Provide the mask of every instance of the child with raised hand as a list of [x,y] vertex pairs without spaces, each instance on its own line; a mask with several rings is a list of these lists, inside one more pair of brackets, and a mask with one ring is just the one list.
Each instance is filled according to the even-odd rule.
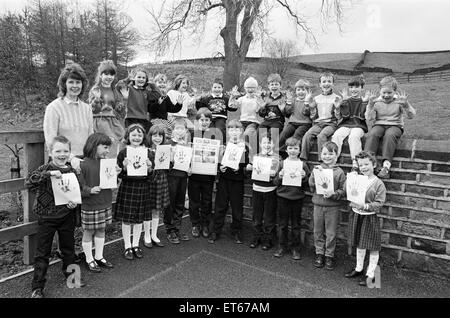
[[[114,265],[103,257],[103,251],[105,239],[105,232],[106,226],[112,223],[112,189],[100,189],[100,165],[101,159],[107,159],[112,142],[108,136],[102,133],[95,133],[89,136],[83,150],[85,160],[81,162],[81,166],[80,182],[82,189],[81,222],[83,230],[82,246],[86,259],[88,269],[93,272],[101,272],[100,267],[111,268]],[[95,246],[95,259],[92,253],[93,235]],[[118,173],[122,169],[117,168]]]
[[[54,234],[58,232],[59,244],[62,254],[62,269],[63,273],[66,277],[70,275],[66,270],[68,266],[74,263],[75,258],[74,235],[75,223],[76,203],[70,202],[66,205],[55,206],[54,194],[52,188],[51,177],[61,178],[62,174],[69,173],[76,173],[69,163],[69,156],[71,152],[71,146],[69,140],[63,136],[56,136],[49,142],[49,146],[51,161],[41,166],[37,169],[29,174],[24,183],[30,191],[36,192],[35,202],[33,206],[33,212],[38,215],[37,244],[34,262],[34,273],[32,283],[32,298],[44,298],[44,290]],[[81,283],[81,288],[86,284]]]
[[368,91],[363,99],[361,95],[365,82],[363,77],[362,75],[354,77],[348,82],[348,91],[345,89],[341,92],[342,100],[336,107],[336,115],[338,119],[337,124],[338,128],[333,135],[331,140],[338,145],[338,157],[340,156],[343,142],[347,136],[350,150],[350,154],[352,161],[352,170],[356,170],[358,167],[355,157],[362,149],[362,144],[361,139],[368,130],[365,118],[366,107],[368,101],[369,93]]
[[380,82],[380,94],[378,98],[376,92],[371,92],[365,115],[367,121],[374,121],[373,125],[368,134],[365,144],[364,150],[374,152],[376,155],[381,138],[383,138],[381,148],[383,162],[381,171],[377,174],[379,178],[389,178],[392,161],[398,142],[404,131],[404,117],[411,119],[415,116],[416,112],[407,99],[406,93],[401,91],[397,91],[398,83],[394,77],[386,76]]
[[[174,169],[174,156],[172,156],[170,167],[168,173],[168,180],[170,204],[165,211],[164,216],[164,220],[166,231],[168,241],[173,244],[178,244],[182,241],[188,241],[189,237],[184,233],[180,233],[181,230],[182,218],[185,208],[185,199],[187,186],[188,172]],[[172,149],[171,153],[174,155],[177,145],[186,147],[190,147],[190,137],[186,121],[182,118],[177,118],[173,123],[173,127],[172,136],[170,142]]]
[[173,82],[172,88],[168,91],[167,96],[169,96],[173,103],[174,103],[178,100],[180,95],[182,96],[182,106],[181,110],[176,113],[171,113],[168,118],[170,123],[172,123],[174,119],[178,117],[185,118],[189,130],[192,131],[194,130],[195,113],[195,108],[196,98],[189,93],[190,89],[190,82],[187,76],[183,75],[178,75]]
[[[280,162],[281,169],[275,179],[275,182],[278,186],[277,190],[278,222],[278,239],[279,245],[277,250],[274,254],[275,257],[280,257],[289,252],[289,248],[292,252],[292,258],[295,260],[300,260],[301,220],[301,214],[303,202],[305,195],[304,189],[308,186],[308,176],[310,172],[306,162],[303,162],[303,169],[297,172],[302,179],[302,183],[297,186],[287,185],[282,185],[282,180],[285,173],[284,168],[284,162],[289,161],[302,161],[299,159],[300,149],[300,141],[294,137],[290,137],[286,141],[287,152],[288,156],[285,160]],[[289,243],[288,236],[288,228],[289,222],[291,226],[292,239]]]
[[243,137],[243,128],[241,123],[236,119],[232,119],[227,123],[228,143],[232,143],[244,148],[244,151],[237,170],[226,166],[219,165],[219,178],[216,195],[212,230],[208,240],[210,243],[214,243],[220,236],[225,222],[225,218],[229,205],[231,206],[232,215],[231,234],[237,244],[242,244],[242,227],[243,209],[244,181],[246,172],[246,168],[248,164],[248,150],[245,145]]
[[334,82],[334,75],[331,73],[322,73],[319,78],[319,86],[323,92],[313,98],[311,94],[307,94],[305,98],[305,106],[310,109],[310,116],[313,121],[313,125],[306,133],[303,138],[302,142],[300,158],[308,161],[313,139],[317,137],[318,153],[323,147],[323,146],[333,134],[337,128],[336,107],[339,103],[341,98],[333,92]]
[[[359,167],[359,171],[369,179],[369,185],[365,197],[365,203],[362,205],[351,202],[350,206],[353,212],[349,220],[348,230],[349,232],[348,238],[349,246],[356,246],[356,267],[351,271],[345,274],[346,278],[361,277],[359,285],[366,286],[368,278],[373,281],[381,247],[381,234],[379,220],[377,216],[386,200],[386,189],[384,183],[373,173],[376,166],[376,159],[373,153],[363,151],[356,155],[356,159]],[[368,249],[370,252],[369,263],[365,277],[363,273],[364,259]]]
[[311,127],[310,108],[305,106],[305,97],[311,95],[311,90],[310,92],[311,85],[308,80],[299,79],[295,85],[295,97],[294,102],[285,106],[285,114],[289,119],[287,124],[281,133],[280,138],[280,152],[282,156],[286,157],[286,148],[285,143],[288,138],[293,137],[299,140],[301,144],[304,135]]
[[[125,249],[124,257],[129,260],[136,258],[142,258],[143,254],[142,250],[139,246],[139,242],[142,230],[142,224],[144,220],[145,213],[151,210],[151,198],[149,195],[149,184],[148,179],[152,169],[152,155],[146,146],[147,144],[145,129],[139,124],[132,124],[127,129],[125,136],[127,146],[135,148],[144,147],[147,151],[147,157],[146,161],[147,167],[147,176],[127,176],[127,167],[133,160],[127,157],[127,148],[122,149],[117,156],[117,164],[122,170],[118,177],[122,179],[118,190],[116,202],[113,210],[115,219],[122,222],[122,233],[124,241]],[[131,229],[133,229],[133,240],[131,243]]]
[[[277,198],[276,191],[277,187],[274,181],[275,177],[279,171],[281,158],[279,155],[274,152],[274,143],[270,134],[261,136],[260,151],[257,156],[272,158],[272,163],[270,171],[270,178],[268,182],[256,180],[253,181],[252,203],[253,207],[253,237],[250,244],[250,248],[255,248],[260,244],[262,244],[262,249],[266,251],[270,249],[273,245],[276,233],[276,220]],[[246,168],[251,171],[254,167],[250,165]]]
[[316,256],[314,266],[320,268],[325,265],[325,269],[332,270],[335,268],[335,261],[334,256],[336,244],[336,238],[339,216],[339,209],[342,204],[339,200],[345,196],[345,176],[344,172],[340,167],[336,166],[338,146],[332,142],[326,142],[322,147],[320,155],[322,163],[314,168],[319,170],[328,169],[333,169],[333,181],[334,189],[329,189],[323,194],[317,194],[316,189],[314,171],[310,174],[309,183],[310,188],[313,195],[312,200],[314,207],[314,240]]
[[[152,243],[158,247],[162,247],[164,246],[157,236],[160,214],[162,214],[170,204],[169,189],[167,174],[167,170],[154,170],[150,177],[150,187],[149,194],[151,198],[151,213],[147,213],[144,217],[144,246],[148,247],[152,247]],[[148,135],[150,146],[150,151],[153,153],[152,158],[155,158],[156,150],[157,146],[165,144],[165,133],[163,125],[155,125],[150,128]],[[150,234],[150,221],[151,223],[151,237]]]

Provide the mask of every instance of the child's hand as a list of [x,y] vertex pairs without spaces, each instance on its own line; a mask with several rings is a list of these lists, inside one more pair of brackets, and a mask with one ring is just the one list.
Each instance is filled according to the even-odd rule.
[[305,102],[310,102],[312,99],[312,91],[309,89],[308,89],[306,94],[305,97]]
[[123,162],[123,166],[126,167],[129,165],[130,165],[131,161],[127,158],[124,158]]
[[179,94],[176,101],[178,104],[183,104],[184,102],[185,96],[181,94]]
[[71,201],[69,201],[67,205],[66,204],[67,208],[72,209],[76,208],[77,204]]
[[364,205],[356,204],[358,203],[351,202],[350,205],[351,208],[355,208],[360,210],[364,210]]
[[151,163],[150,159],[147,158],[146,161],[147,166],[151,168],[152,166],[152,161]]
[[294,97],[292,92],[288,90],[286,92],[286,97],[288,102],[292,102],[293,98]]
[[376,100],[379,95],[377,91],[378,90],[371,90],[368,95],[366,91],[366,96],[369,96],[367,97],[369,102],[372,103]]
[[334,101],[334,104],[336,108],[340,107],[341,101],[342,103],[343,98],[338,95],[338,97],[337,95]]
[[129,89],[128,87],[124,85],[124,87],[123,85],[120,89],[120,92],[122,95],[124,99],[128,99],[129,95]]
[[401,106],[405,107],[407,104],[407,98],[408,96],[404,91],[398,90],[398,96],[397,100]]
[[57,170],[54,170],[50,172],[50,175],[56,177],[58,179],[62,178],[62,175],[61,171]]
[[272,118],[276,117],[276,114],[274,112],[270,111],[267,116],[269,119]]
[[80,164],[83,160],[79,158],[74,156],[71,160],[70,163],[72,167],[73,168],[74,168],[78,175],[79,174],[81,173],[81,169]]
[[101,188],[98,186],[96,186],[92,188],[90,192],[92,194],[97,194],[101,192]]
[[246,169],[248,171],[252,171],[253,169],[253,168],[252,164],[248,163],[250,164],[247,164]]
[[223,173],[226,171],[227,167],[222,165],[220,167],[220,171]]
[[322,169],[324,168],[320,165],[318,165],[313,168],[316,169],[320,171],[324,170]]
[[93,95],[95,99],[100,99],[101,97],[101,91],[99,89],[95,89],[92,91],[92,95]]
[[118,174],[122,171],[122,167],[121,169],[120,167],[116,165],[115,169],[116,167],[116,173]]
[[303,170],[301,170],[300,175],[302,179],[305,178],[306,174],[307,173]]
[[276,175],[276,171],[274,170],[270,170],[270,176],[273,177]]
[[279,177],[282,178],[283,178],[284,173],[284,169],[281,169],[279,173]]
[[326,198],[330,198],[334,193],[334,191],[332,190],[325,190],[323,195],[325,199]]
[[342,99],[343,101],[348,99],[349,98],[348,89],[344,89],[342,90],[341,90],[340,94],[342,95]]
[[190,176],[192,175],[192,170],[193,169],[189,168],[187,173],[189,177]]

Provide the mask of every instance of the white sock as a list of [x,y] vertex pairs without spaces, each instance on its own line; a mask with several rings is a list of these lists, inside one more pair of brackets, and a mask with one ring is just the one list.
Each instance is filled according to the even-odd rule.
[[85,254],[86,258],[86,262],[89,263],[93,261],[92,248],[92,241],[86,242],[82,241],[82,245],[83,251]]
[[139,243],[141,235],[142,229],[142,223],[138,224],[134,224],[133,227],[133,241],[132,246],[135,247],[139,247]]
[[370,253],[369,264],[367,270],[366,275],[371,278],[374,278],[375,274],[375,270],[378,263],[379,257],[379,252],[377,251],[371,251]]
[[366,249],[361,249],[357,248],[356,251],[356,266],[355,271],[361,272],[363,269],[364,264],[364,260],[366,253]]
[[100,260],[103,259],[103,253],[105,238],[103,237],[94,237],[95,247],[95,258],[96,260]]
[[150,228],[151,230],[151,221],[145,221],[143,222],[144,232],[144,241],[148,243],[151,241]]
[[126,249],[131,248],[131,225],[127,225],[123,223],[122,224],[122,232],[125,248]]
[[159,218],[157,217],[153,217],[151,223],[152,221],[152,227],[151,236],[152,240],[159,243],[160,241],[157,236],[157,232],[159,223]]

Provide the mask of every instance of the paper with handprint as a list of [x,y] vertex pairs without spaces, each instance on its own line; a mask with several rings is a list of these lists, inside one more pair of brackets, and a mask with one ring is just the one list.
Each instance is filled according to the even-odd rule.
[[69,201],[74,203],[81,204],[81,193],[79,184],[76,175],[73,173],[66,173],[62,174],[61,178],[57,178],[54,176],[51,177],[52,189],[54,194],[55,206],[65,205],[69,203]]
[[300,160],[292,160],[286,159],[283,163],[283,168],[284,172],[282,181],[282,185],[288,186],[292,186],[301,187],[302,181],[301,173],[303,169],[303,162]]
[[270,174],[272,163],[272,158],[268,157],[264,157],[256,156],[253,159],[253,167],[251,179],[259,181],[263,181],[267,182],[270,181]]
[[188,172],[188,171],[190,167],[192,156],[192,148],[190,147],[178,145],[175,147],[174,160],[174,164],[173,169]]
[[146,147],[136,147],[138,148],[127,146],[126,151],[126,157],[130,162],[127,167],[127,176],[147,176],[147,162],[148,154],[147,156],[148,151]]
[[326,191],[329,191],[334,192],[334,188],[333,171],[332,169],[324,169],[320,170],[318,169],[314,169],[313,171],[314,175],[316,191],[317,194],[325,194]]
[[347,196],[347,200],[348,200],[357,204],[364,205],[365,203],[365,198],[368,187],[370,183],[368,177],[363,175],[359,175],[355,173],[347,173],[346,188]]
[[242,145],[240,146],[231,142],[227,144],[227,145],[221,162],[222,166],[226,166],[236,170],[240,169],[239,168],[239,164],[241,161],[242,155],[246,147]]
[[155,164],[154,169],[157,170],[165,169],[169,169],[170,165],[171,145],[157,145],[155,155]]
[[117,160],[115,159],[101,159],[100,162],[100,183],[99,185],[101,189],[112,189],[117,188],[117,175],[116,166]]

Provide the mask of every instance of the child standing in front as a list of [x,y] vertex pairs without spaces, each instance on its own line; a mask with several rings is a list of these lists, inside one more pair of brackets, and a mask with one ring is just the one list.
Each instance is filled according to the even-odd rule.
[[371,93],[367,107],[365,116],[368,121],[374,121],[373,126],[369,132],[366,140],[364,150],[372,152],[376,154],[378,149],[379,143],[382,137],[382,145],[381,149],[383,162],[381,171],[377,174],[379,178],[389,178],[392,161],[398,142],[404,131],[404,117],[411,119],[415,116],[416,112],[407,99],[407,95],[403,92],[397,92],[398,83],[395,78],[388,76],[380,80],[380,95],[377,99],[375,92]]
[[[305,161],[303,163],[303,170],[295,172],[296,177],[301,176],[303,182],[295,186],[282,184],[283,177],[286,172],[284,170],[284,162],[289,161],[300,162],[299,156],[300,152],[300,141],[294,137],[290,137],[286,141],[287,152],[288,156],[285,161],[281,161],[280,166],[281,169],[274,182],[278,185],[277,192],[278,214],[278,234],[279,246],[274,255],[276,257],[281,257],[289,251],[289,245],[292,253],[293,260],[300,260],[301,218],[302,205],[305,194],[304,190],[308,182],[309,169]],[[291,222],[292,241],[288,244],[288,226]]]
[[[144,220],[144,245],[147,247],[151,247],[152,243],[159,247],[163,247],[164,246],[157,236],[160,214],[162,214],[170,204],[169,189],[167,174],[167,170],[157,169],[159,170],[154,170],[150,177],[150,189],[149,194],[152,199],[151,202],[151,214],[146,213]],[[165,144],[165,131],[163,125],[155,125],[150,128],[149,134],[150,150],[153,153],[152,158],[155,158],[156,150],[157,146]],[[151,223],[151,237],[150,234],[150,221]]]
[[[380,211],[386,200],[386,189],[384,183],[373,173],[376,166],[376,159],[373,153],[363,151],[356,155],[356,159],[359,167],[359,171],[369,179],[369,185],[366,192],[364,205],[351,202],[350,206],[353,212],[348,225],[349,234],[348,238],[349,246],[356,246],[356,265],[355,269],[345,274],[346,278],[358,277],[362,277],[358,285],[367,286],[367,277],[373,281],[381,247],[381,234],[379,220],[377,215]],[[369,262],[365,277],[363,274],[364,258],[368,249],[370,251]]]
[[[94,133],[88,137],[83,150],[84,159],[81,163],[80,183],[82,188],[81,220],[83,231],[82,246],[86,259],[88,269],[93,272],[102,272],[100,267],[111,268],[114,265],[103,257],[103,251],[105,239],[105,232],[106,226],[112,223],[112,189],[100,189],[100,165],[101,159],[107,159],[112,142],[108,136],[102,133]],[[95,245],[95,259],[92,254],[93,236]]]
[[333,92],[334,82],[334,75],[331,73],[325,73],[320,75],[319,81],[319,85],[322,91],[322,93],[313,99],[311,94],[307,94],[304,105],[310,109],[310,116],[313,121],[313,125],[306,133],[303,138],[302,142],[300,158],[303,160],[308,160],[313,139],[317,137],[318,152],[320,152],[324,145],[334,133],[337,127],[336,124],[337,121],[335,111],[336,105],[340,102],[340,97]]
[[309,185],[313,196],[312,200],[314,207],[314,240],[316,255],[314,265],[319,268],[325,266],[326,269],[331,270],[335,269],[335,263],[334,256],[336,244],[336,235],[339,217],[339,209],[342,205],[340,201],[345,195],[345,176],[344,172],[340,167],[336,166],[338,148],[336,144],[332,142],[328,142],[323,145],[320,155],[322,163],[314,168],[318,170],[329,169],[333,169],[333,181],[334,189],[329,189],[323,194],[317,194],[316,189],[314,171],[310,174]]
[[[122,233],[124,241],[125,249],[124,257],[129,260],[136,258],[142,258],[143,254],[142,250],[139,246],[139,242],[142,230],[142,224],[146,213],[151,210],[151,198],[149,195],[149,184],[148,179],[152,170],[151,153],[146,146],[147,144],[145,130],[140,124],[132,124],[127,129],[125,136],[127,146],[135,148],[144,147],[147,152],[147,157],[146,161],[147,167],[147,175],[143,176],[127,176],[128,165],[132,164],[132,158],[127,157],[127,148],[122,149],[117,156],[117,164],[122,170],[118,177],[122,179],[118,190],[116,202],[114,209],[114,218],[122,223]],[[131,229],[133,229],[133,239],[131,243]]]
[[[55,206],[54,194],[52,188],[51,177],[61,178],[61,175],[67,173],[77,173],[68,162],[71,151],[71,146],[69,140],[63,136],[55,136],[49,144],[51,161],[41,166],[37,169],[29,174],[25,182],[28,190],[36,192],[35,202],[33,206],[33,212],[38,215],[37,246],[34,261],[34,274],[32,282],[32,298],[44,298],[44,290],[54,234],[58,232],[59,244],[62,254],[62,271],[66,277],[70,275],[66,270],[68,266],[74,263],[75,257],[74,236],[76,203],[70,202],[66,205]],[[86,285],[82,282],[81,286]]]

